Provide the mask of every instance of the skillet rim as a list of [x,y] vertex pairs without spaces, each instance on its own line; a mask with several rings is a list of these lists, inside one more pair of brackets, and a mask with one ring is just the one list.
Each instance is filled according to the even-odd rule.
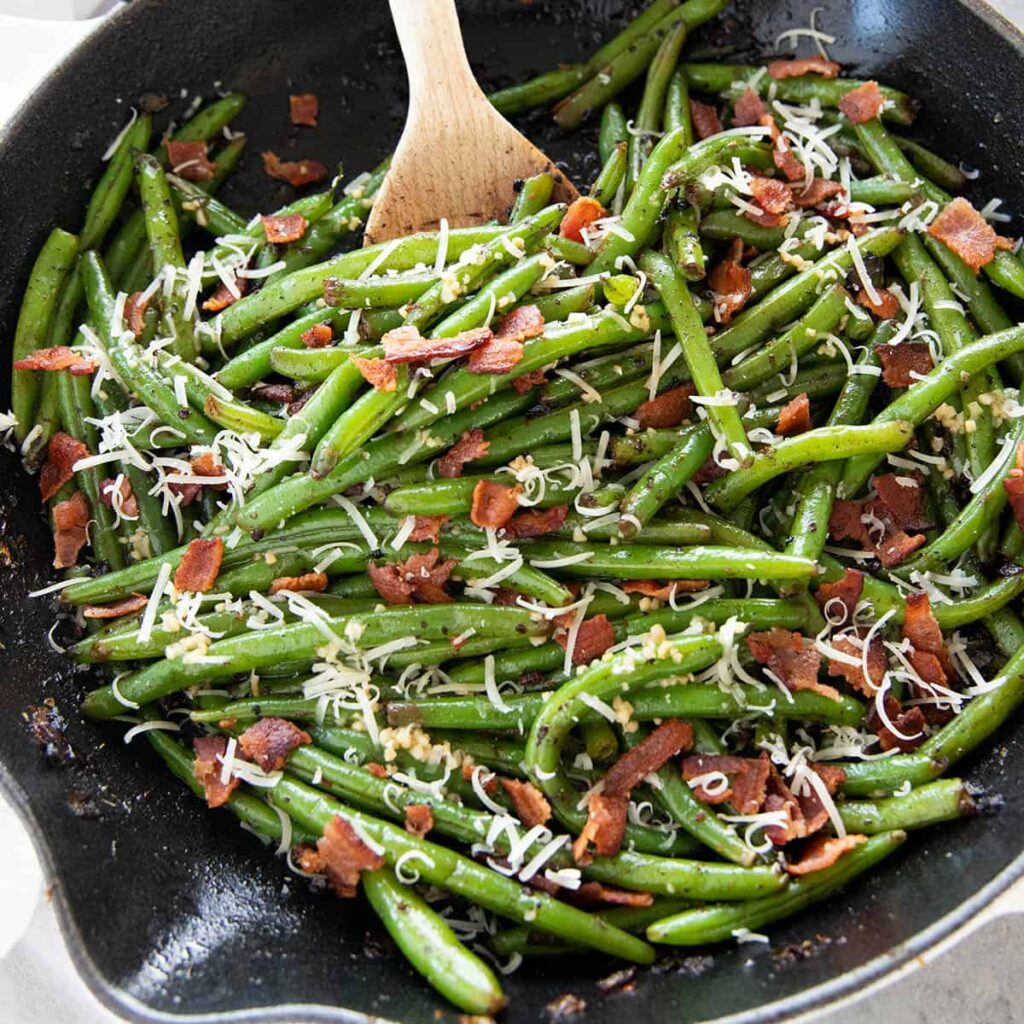
[[[379,1014],[368,1015],[340,1006],[291,1002],[231,1011],[194,1014],[174,1014],[156,1010],[111,984],[100,972],[73,917],[49,845],[35,815],[29,794],[0,760],[0,791],[13,807],[31,839],[51,895],[62,940],[75,969],[91,995],[108,1011],[141,1024],[272,1024],[300,1020],[328,1024],[401,1024]],[[972,923],[979,913],[1024,875],[1024,842],[1019,853],[1000,873],[945,915],[899,944],[884,950],[853,969],[790,996],[733,1014],[708,1020],[708,1024],[760,1024],[803,1016],[815,1010],[836,1009],[889,983],[899,969]],[[108,16],[41,78],[14,115],[0,126],[0,149],[21,132],[30,129],[38,96],[54,81],[66,77],[72,63],[107,36],[121,31],[121,23],[139,12],[142,6],[126,4]],[[984,0],[954,0],[1011,45],[1024,63],[1024,31]]]

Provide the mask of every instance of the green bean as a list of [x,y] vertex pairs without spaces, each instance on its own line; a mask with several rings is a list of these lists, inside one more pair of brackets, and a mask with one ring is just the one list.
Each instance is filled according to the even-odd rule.
[[612,101],[604,106],[601,116],[598,139],[598,152],[602,165],[606,165],[611,159],[619,146],[628,142],[627,119],[622,107],[619,103]]
[[490,94],[489,99],[498,111],[507,115],[513,115],[560,99],[574,89],[586,76],[586,67],[580,63],[566,67],[561,67],[537,76],[525,82],[516,84]]
[[681,68],[677,68],[671,75],[665,99],[665,104],[663,114],[663,130],[667,132],[683,127],[688,130],[687,145],[692,146],[695,140],[690,114],[689,101],[689,89],[685,71]]
[[570,289],[561,289],[546,295],[530,296],[530,304],[537,306],[547,325],[565,321],[572,313],[582,313],[594,306],[595,290],[591,283]]
[[706,273],[705,256],[698,232],[699,210],[695,207],[681,208],[674,206],[669,209],[666,219],[663,243],[665,251],[681,274],[689,281],[698,281],[704,278]]
[[[388,511],[397,516],[414,515],[418,514],[431,516],[444,515],[453,516],[466,515],[470,511],[475,488],[481,481],[506,482],[508,477],[497,475],[481,475],[437,480],[401,487],[389,492],[384,503]],[[537,503],[538,507],[544,508],[566,503],[571,500],[575,492],[570,486],[553,483],[547,487],[543,498]]]
[[781,893],[761,899],[738,904],[711,905],[681,912],[649,926],[646,933],[650,941],[676,945],[699,945],[730,940],[742,928],[753,930],[761,926],[789,916],[826,897],[873,866],[900,846],[907,836],[902,831],[891,831],[873,836],[844,855],[832,866],[795,880]]
[[546,171],[522,181],[514,203],[509,215],[509,223],[518,223],[528,217],[540,212],[550,201],[554,186],[554,178]]
[[197,185],[173,174],[169,174],[166,179],[173,190],[171,194],[178,214],[209,230],[214,235],[239,235],[246,234],[247,220]]
[[383,275],[354,279],[330,278],[325,284],[325,290],[330,296],[330,305],[346,309],[379,308],[391,308],[414,302],[439,283],[439,276],[432,271],[414,271],[392,275]]
[[1024,625],[1018,615],[1006,607],[997,610],[985,616],[983,623],[1000,654],[1009,660],[1024,644]]
[[625,180],[627,160],[627,143],[619,143],[612,151],[611,155],[602,167],[590,190],[590,194],[602,207],[611,208]]
[[919,143],[900,136],[893,136],[893,140],[915,168],[924,177],[950,192],[959,192],[965,189],[969,180],[961,169]]
[[[348,362],[352,353],[361,357],[381,357],[384,351],[375,346],[373,352],[363,349],[354,349],[341,345],[322,348],[275,347],[269,351],[268,363],[270,371],[307,384],[324,382],[338,367]],[[364,382],[360,374],[358,384],[361,389]],[[343,316],[348,316],[348,311],[342,309],[339,313]]]
[[906,831],[956,819],[976,813],[976,805],[967,787],[958,778],[928,783],[903,795],[875,801],[841,801],[836,804],[845,829],[850,833],[871,834],[898,829]]
[[[58,228],[52,231],[41,249],[31,270],[19,313],[12,349],[14,361],[27,358],[44,344],[58,298],[78,253],[79,238]],[[35,371],[14,370],[11,385],[12,412],[15,418],[15,435],[22,443],[32,428],[40,389],[40,381]]]
[[734,158],[754,168],[768,170],[772,165],[771,149],[766,144],[753,137],[713,136],[689,147],[676,162],[665,168],[660,183],[661,190],[681,189],[686,200],[691,204],[706,207],[714,194],[699,183],[699,179],[710,167],[721,164],[730,164]]

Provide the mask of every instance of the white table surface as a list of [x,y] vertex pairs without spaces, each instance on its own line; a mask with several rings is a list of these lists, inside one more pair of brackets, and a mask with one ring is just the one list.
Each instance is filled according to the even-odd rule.
[[[981,1024],[1024,1021],[1024,1003],[1019,982],[1024,970],[1024,883],[1005,893],[976,920],[934,950],[835,1009],[804,1018],[810,1024],[860,1024],[877,1021],[888,1024]],[[96,1002],[76,973],[65,950],[35,851],[15,812],[0,795],[0,986],[0,1024],[117,1024],[118,1019]],[[96,23],[85,20],[114,6],[111,0],[0,0],[0,125],[13,112],[38,81]],[[1024,0],[991,0],[992,4],[1019,25],[1024,25]],[[49,19],[31,24],[23,15]]]

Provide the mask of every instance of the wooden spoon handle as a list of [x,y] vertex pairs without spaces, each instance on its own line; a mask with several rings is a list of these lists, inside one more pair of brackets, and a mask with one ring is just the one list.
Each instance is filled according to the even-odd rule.
[[447,121],[466,105],[468,99],[476,100],[480,91],[466,58],[454,0],[390,0],[390,7],[407,70],[410,90],[409,118],[434,117]]

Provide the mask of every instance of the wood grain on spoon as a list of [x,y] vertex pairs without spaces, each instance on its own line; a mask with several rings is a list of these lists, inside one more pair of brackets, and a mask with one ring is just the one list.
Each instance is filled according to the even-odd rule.
[[506,217],[515,197],[515,182],[545,171],[555,176],[554,200],[570,201],[578,195],[574,187],[550,159],[506,121],[490,104],[468,66],[453,0],[389,0],[408,74],[410,97],[406,123],[389,170],[376,198],[366,228],[364,245],[384,241],[416,232],[436,229],[443,216],[451,227],[468,226]]

